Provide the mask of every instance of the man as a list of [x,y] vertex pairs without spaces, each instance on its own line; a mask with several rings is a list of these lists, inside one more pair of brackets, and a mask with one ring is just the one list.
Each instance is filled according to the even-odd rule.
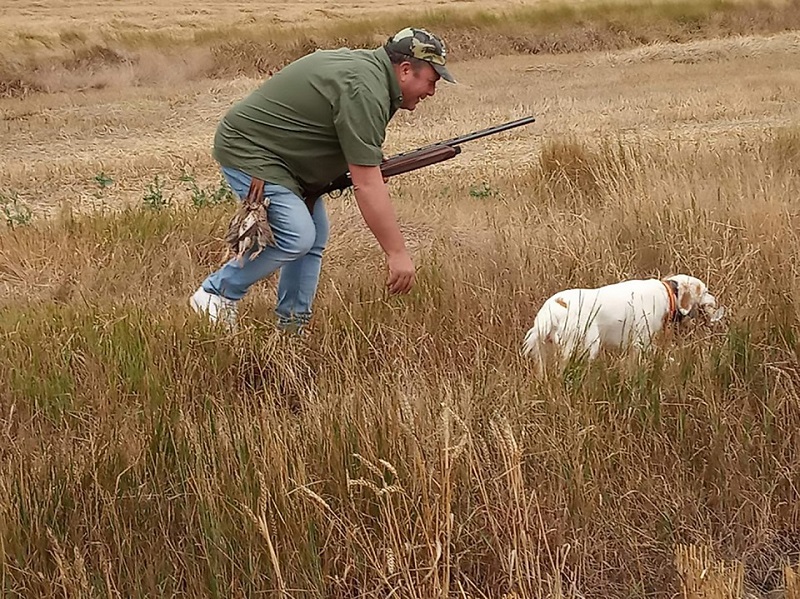
[[406,294],[414,285],[415,269],[397,222],[380,166],[387,125],[398,109],[414,110],[420,101],[434,95],[439,78],[455,83],[446,66],[446,48],[440,39],[423,29],[407,28],[390,37],[382,47],[373,50],[345,48],[314,52],[287,65],[227,112],[216,130],[213,156],[220,164],[225,178],[240,199],[261,191],[262,181],[268,222],[274,242],[265,247],[249,248],[241,260],[233,258],[205,279],[189,302],[196,312],[235,331],[237,303],[251,286],[281,268],[276,310],[279,328],[301,332],[310,319],[319,279],[323,252],[328,238],[328,221],[322,198],[311,197],[307,206],[302,197],[349,170],[357,204],[366,223],[386,254],[388,277],[386,284],[391,294]]

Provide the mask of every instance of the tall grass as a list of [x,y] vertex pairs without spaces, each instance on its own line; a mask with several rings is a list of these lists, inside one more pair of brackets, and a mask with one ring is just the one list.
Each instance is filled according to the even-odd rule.
[[[277,334],[270,322],[275,280],[255,289],[244,305],[240,333],[228,337],[194,318],[185,301],[200,279],[225,257],[221,237],[231,206],[146,208],[77,217],[69,214],[5,231],[0,238],[0,272],[5,288],[0,315],[0,579],[4,596],[386,597],[635,597],[763,595],[791,584],[800,556],[797,483],[800,472],[797,295],[797,131],[789,128],[710,148],[578,138],[547,142],[528,171],[475,170],[484,188],[436,169],[407,175],[394,183],[404,227],[420,268],[418,285],[408,298],[385,297],[381,259],[349,201],[330,202],[334,230],[310,336],[303,340]],[[723,328],[678,331],[641,362],[609,354],[593,365],[576,363],[561,377],[539,384],[517,347],[541,300],[558,288],[685,271],[703,277],[731,314]]]

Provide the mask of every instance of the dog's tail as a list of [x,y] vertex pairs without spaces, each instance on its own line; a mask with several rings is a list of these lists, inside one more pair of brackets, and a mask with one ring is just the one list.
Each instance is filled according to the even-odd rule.
[[554,332],[555,324],[546,310],[541,310],[537,315],[532,326],[527,332],[523,340],[521,350],[521,355],[533,359],[540,375],[543,374],[545,363],[542,346],[551,338]]
[[529,356],[536,357],[540,350],[539,346],[540,342],[540,333],[538,323],[534,322],[533,326],[529,329],[524,337],[522,344],[521,353],[522,356]]

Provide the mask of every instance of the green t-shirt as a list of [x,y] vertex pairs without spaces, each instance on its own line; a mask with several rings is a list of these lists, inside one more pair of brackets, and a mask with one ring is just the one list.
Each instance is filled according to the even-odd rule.
[[221,121],[215,134],[213,156],[223,166],[236,168],[265,181],[284,186],[302,196],[303,189],[313,189],[331,181],[348,170],[348,163],[367,166],[379,165],[383,158],[382,148],[388,123],[398,108],[402,98],[394,70],[384,49],[368,50],[343,48],[335,50],[319,50],[287,65],[250,94],[231,108]]

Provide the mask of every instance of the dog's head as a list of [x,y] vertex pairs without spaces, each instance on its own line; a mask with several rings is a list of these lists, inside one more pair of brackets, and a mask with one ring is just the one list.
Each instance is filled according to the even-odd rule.
[[725,309],[717,306],[717,299],[709,292],[705,283],[698,278],[682,274],[666,277],[665,280],[677,286],[676,297],[676,309],[682,317],[696,317],[701,314],[708,322],[716,322],[724,316]]

